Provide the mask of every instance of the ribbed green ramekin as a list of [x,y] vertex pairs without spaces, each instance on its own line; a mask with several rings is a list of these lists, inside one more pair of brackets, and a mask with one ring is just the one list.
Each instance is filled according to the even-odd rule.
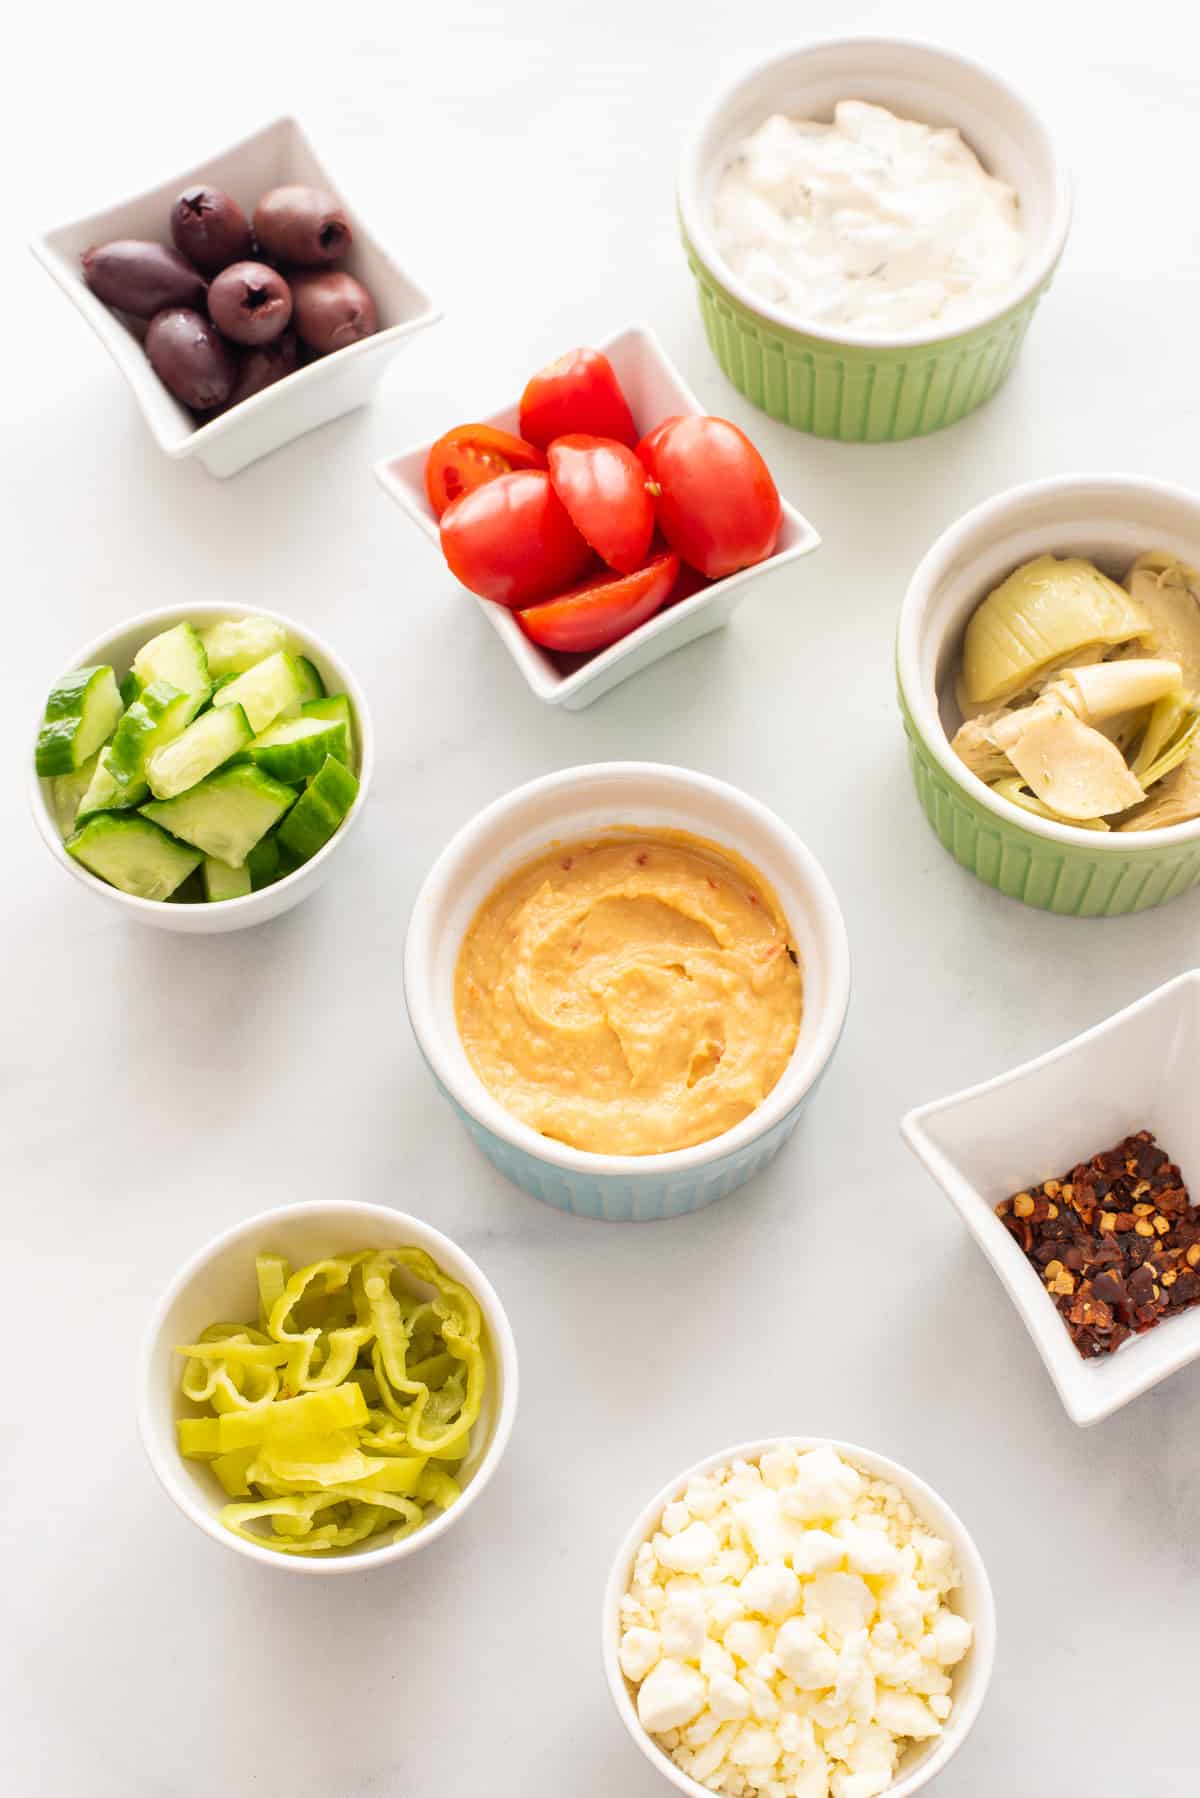
[[978,603],[1011,570],[1040,553],[1087,556],[1118,577],[1140,551],[1161,548],[1194,563],[1200,560],[1200,497],[1128,476],[1067,476],[1011,489],[969,512],[934,543],[912,578],[901,608],[897,640],[898,697],[918,799],[943,847],[979,879],[1030,906],[1075,917],[1116,917],[1150,909],[1176,899],[1200,882],[1200,820],[1144,832],[1092,832],[1035,817],[996,795],[970,772],[951,749],[938,698],[952,683],[968,618]]
[[[1020,97],[980,65],[936,47],[898,39],[851,38],[787,51],[743,76],[719,100],[685,150],[677,189],[682,242],[696,286],[708,341],[722,370],[744,396],[771,416],[805,432],[849,442],[887,443],[912,438],[955,423],[991,397],[1007,376],[1061,256],[1070,222],[1069,191],[1042,123]],[[829,117],[837,101],[851,97],[889,106],[905,117],[958,128],[988,166],[1020,193],[1029,236],[1029,253],[1008,303],[981,316],[978,324],[951,334],[916,331],[890,338],[860,330],[805,327],[747,289],[724,263],[710,229],[713,183],[748,133],[774,113],[813,118]]]
[[697,288],[708,342],[724,373],[747,399],[776,419],[808,433],[849,442],[895,442],[936,431],[961,419],[991,397],[1011,370],[1036,307],[1050,280],[1000,319],[965,334],[920,347],[867,348],[788,331],[747,309],[707,271],[684,232],[684,245]]

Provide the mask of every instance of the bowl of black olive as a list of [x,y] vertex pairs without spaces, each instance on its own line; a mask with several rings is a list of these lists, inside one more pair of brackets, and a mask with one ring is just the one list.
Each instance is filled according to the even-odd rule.
[[160,447],[172,458],[197,457],[211,474],[225,478],[295,437],[367,402],[396,350],[439,317],[427,295],[343,199],[296,120],[284,117],[193,168],[123,203],[46,232],[32,242],[33,252],[91,325],[124,375]]

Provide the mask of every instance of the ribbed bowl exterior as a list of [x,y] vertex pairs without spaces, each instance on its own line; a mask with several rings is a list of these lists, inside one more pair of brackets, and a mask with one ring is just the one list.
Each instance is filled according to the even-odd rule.
[[939,840],[958,862],[990,886],[1026,904],[1064,916],[1113,918],[1155,908],[1181,896],[1200,881],[1200,842],[1160,847],[1132,836],[1121,839],[1130,848],[1093,853],[1081,847],[1052,842],[994,814],[948,777],[924,742],[901,696],[899,701],[909,746],[910,765],[919,800]]
[[628,1175],[593,1174],[560,1168],[498,1137],[475,1119],[450,1095],[430,1067],[437,1086],[483,1153],[504,1176],[535,1199],[572,1215],[601,1221],[634,1223],[659,1221],[695,1212],[729,1195],[765,1168],[792,1135],[802,1111],[823,1079],[823,1072],[794,1107],[772,1129],[736,1151],[692,1170],[665,1175],[654,1172],[654,1158],[646,1157],[646,1171]]
[[991,397],[1010,372],[1038,303],[1050,283],[1050,276],[1018,306],[983,327],[924,347],[869,348],[835,344],[819,337],[785,330],[746,307],[713,278],[684,233],[684,248],[695,280],[708,342],[724,373],[748,400],[776,419],[806,433],[847,442],[897,442],[933,432],[957,422]]

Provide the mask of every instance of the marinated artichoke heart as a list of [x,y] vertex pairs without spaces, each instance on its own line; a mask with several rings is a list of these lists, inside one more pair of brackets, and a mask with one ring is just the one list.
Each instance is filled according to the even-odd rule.
[[[1099,821],[1142,804],[1146,787],[1164,776],[1187,755],[1200,727],[1200,716],[1191,697],[1184,694],[1180,664],[1164,658],[1140,658],[1066,668],[1029,704],[1018,708],[1002,707],[962,724],[953,741],[955,751],[970,769],[1008,800],[1063,822],[1099,826]],[[1130,741],[1142,740],[1132,769],[1110,731],[1115,722]]]
[[1019,696],[1045,676],[1068,663],[1082,664],[1097,645],[1110,648],[1147,635],[1152,625],[1129,592],[1083,558],[1057,558],[1047,553],[1017,568],[980,603],[968,623],[964,639],[960,698],[964,711]]
[[1165,828],[1190,821],[1200,816],[1200,750],[1193,748],[1190,754],[1159,782],[1144,803],[1119,823],[1118,830],[1131,832]]
[[1148,620],[1149,630],[1142,635],[1142,648],[1150,654],[1178,661],[1186,688],[1200,693],[1200,572],[1166,553],[1153,550],[1137,558],[1125,577],[1125,584],[1135,604]]

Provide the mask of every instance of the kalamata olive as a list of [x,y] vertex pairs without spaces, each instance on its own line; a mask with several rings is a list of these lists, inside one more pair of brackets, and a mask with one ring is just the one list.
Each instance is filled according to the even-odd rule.
[[318,267],[335,262],[346,254],[353,241],[349,223],[334,197],[320,189],[298,185],[290,185],[273,189],[260,200],[254,212],[254,231],[261,249],[274,257],[301,267]]
[[175,247],[206,275],[213,276],[231,263],[252,255],[253,247],[250,224],[243,210],[231,196],[219,189],[199,185],[187,188],[176,200],[169,219]]
[[203,305],[206,286],[204,279],[177,251],[151,241],[117,240],[87,249],[82,258],[84,278],[90,289],[106,304],[145,319],[167,307]]
[[276,270],[264,264],[251,261],[238,261],[213,278],[208,291],[208,310],[212,321],[225,336],[240,344],[254,346],[270,343],[287,328],[293,309],[292,294],[286,281]]
[[194,410],[206,411],[224,404],[232,392],[239,373],[235,353],[220,335],[210,320],[198,311],[182,308],[169,308],[158,313],[151,322],[145,340],[146,354],[157,375],[176,398]]
[[238,379],[227,405],[232,407],[275,383],[294,371],[298,361],[298,341],[293,331],[287,330],[271,344],[246,350],[240,358]]
[[302,341],[314,350],[323,353],[340,349],[374,333],[379,326],[373,299],[358,281],[343,271],[298,271],[291,279],[294,327]]

